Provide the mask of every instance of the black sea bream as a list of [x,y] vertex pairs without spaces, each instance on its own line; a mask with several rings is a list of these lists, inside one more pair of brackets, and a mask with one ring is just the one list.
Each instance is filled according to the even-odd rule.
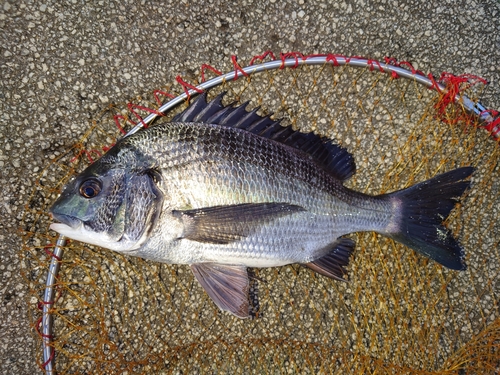
[[283,126],[269,118],[245,111],[245,106],[222,106],[222,94],[207,104],[206,95],[201,95],[193,104],[170,122],[156,125],[124,138],[103,156],[69,183],[50,210],[59,223],[51,224],[52,229],[68,237],[127,254],[161,262],[190,265],[196,278],[220,308],[242,318],[249,315],[247,267],[274,267],[294,263],[300,263],[328,277],[342,280],[355,242],[342,236],[353,232],[374,231],[394,239],[452,269],[464,270],[462,247],[442,224],[470,183],[467,179],[473,172],[473,167],[461,167],[400,191],[378,196],[370,196],[345,188],[342,183],[356,171],[353,156],[343,148],[311,133],[305,134]]

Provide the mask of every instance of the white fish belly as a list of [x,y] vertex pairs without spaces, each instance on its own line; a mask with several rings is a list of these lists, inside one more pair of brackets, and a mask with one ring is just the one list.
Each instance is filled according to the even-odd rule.
[[341,236],[358,229],[353,226],[350,215],[346,217],[324,214],[315,214],[305,211],[276,219],[271,223],[262,226],[246,237],[240,240],[224,244],[206,243],[183,239],[172,241],[163,240],[159,237],[153,238],[137,255],[163,262],[178,264],[188,264],[210,262],[229,264],[238,264],[250,267],[269,267],[280,266],[293,263],[306,263],[326,255],[332,248],[332,244]]

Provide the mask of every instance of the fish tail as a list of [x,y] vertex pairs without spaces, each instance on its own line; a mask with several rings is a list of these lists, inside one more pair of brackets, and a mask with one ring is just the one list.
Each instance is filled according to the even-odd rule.
[[474,167],[462,167],[440,175],[405,189],[387,195],[394,207],[394,217],[393,221],[384,234],[451,269],[462,270],[466,268],[463,248],[448,229],[442,224],[461,197],[470,185],[470,181],[465,180],[474,172]]

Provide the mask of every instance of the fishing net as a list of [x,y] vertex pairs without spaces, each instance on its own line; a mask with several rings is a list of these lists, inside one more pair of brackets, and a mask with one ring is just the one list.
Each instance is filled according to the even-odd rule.
[[[450,271],[391,240],[373,233],[352,234],[357,246],[348,269],[350,283],[336,282],[297,265],[265,269],[252,269],[251,293],[256,318],[243,320],[221,312],[202,289],[187,266],[159,264],[73,241],[66,242],[63,255],[54,254],[58,234],[47,229],[51,221],[47,210],[69,178],[83,169],[158,105],[157,100],[169,93],[181,94],[191,86],[178,77],[177,83],[133,104],[111,106],[92,122],[84,136],[69,150],[61,150],[38,177],[30,200],[26,205],[23,223],[22,272],[30,291],[30,317],[41,347],[37,360],[44,371],[62,374],[145,374],[229,373],[240,374],[286,373],[391,374],[491,374],[500,372],[500,257],[499,252],[500,152],[498,141],[491,137],[495,123],[487,128],[454,97],[464,92],[473,102],[482,95],[485,86],[474,77],[442,76],[443,90],[437,86],[432,90],[416,81],[381,72],[380,65],[370,63],[363,67],[337,64],[327,60],[322,64],[284,67],[242,74],[238,80],[224,80],[210,91],[209,97],[226,90],[225,103],[250,101],[248,108],[261,107],[259,111],[305,132],[313,131],[338,141],[354,155],[358,170],[346,185],[364,193],[378,194],[400,189],[460,166],[475,165],[472,187],[446,223],[466,249],[468,269],[463,272]],[[44,298],[49,263],[54,262],[60,267],[55,278],[52,300]],[[41,331],[42,309],[54,320],[50,332]],[[185,100],[155,122],[166,121],[188,105]],[[42,356],[42,340],[49,346],[49,358]],[[220,74],[214,69],[203,69],[205,74]]]

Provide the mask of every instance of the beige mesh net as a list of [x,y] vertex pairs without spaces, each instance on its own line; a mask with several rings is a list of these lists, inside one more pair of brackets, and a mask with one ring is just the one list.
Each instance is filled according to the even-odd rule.
[[[466,248],[468,269],[464,272],[450,271],[387,238],[371,233],[354,234],[356,249],[348,270],[350,283],[335,282],[297,265],[266,269],[253,269],[252,291],[257,317],[251,320],[241,320],[219,310],[194,279],[189,267],[154,263],[72,241],[66,245],[57,280],[56,299],[50,310],[54,318],[53,341],[57,374],[97,373],[116,374],[220,374],[306,373],[371,374],[457,374],[498,373],[500,369],[500,312],[499,308],[500,274],[500,212],[499,145],[483,130],[472,125],[459,105],[447,109],[444,122],[437,119],[435,107],[440,95],[409,79],[395,79],[376,70],[325,65],[268,71],[223,84],[211,91],[211,96],[227,90],[225,102],[250,100],[249,109],[259,105],[263,114],[269,113],[303,131],[313,131],[337,140],[354,154],[358,172],[347,184],[360,191],[377,194],[402,188],[459,166],[474,165],[473,187],[449,218],[448,225]],[[34,329],[38,326],[41,313],[39,309],[51,254],[58,236],[47,228],[51,222],[47,210],[67,180],[82,169],[121,135],[112,118],[126,106],[116,106],[105,112],[71,150],[65,150],[39,175],[24,217],[22,259],[23,273],[31,291],[30,309]],[[152,100],[139,102],[142,106],[155,107]],[[167,118],[185,108],[185,104],[167,114]],[[467,94],[475,99],[481,92],[471,92]],[[44,367],[41,349],[38,362]]]

